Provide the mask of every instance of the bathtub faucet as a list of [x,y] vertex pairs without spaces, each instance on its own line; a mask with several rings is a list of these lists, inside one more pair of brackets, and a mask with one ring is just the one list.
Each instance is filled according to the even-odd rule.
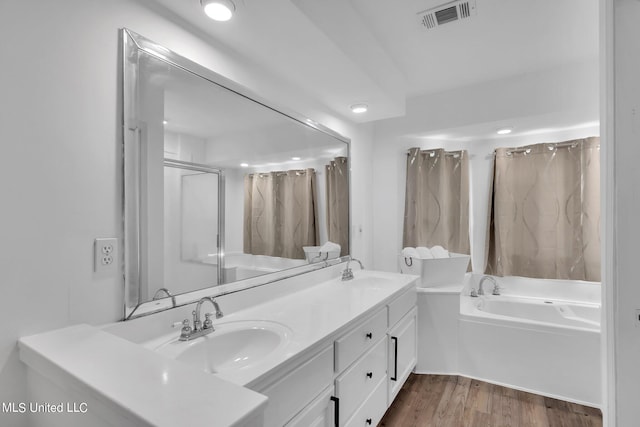
[[492,291],[492,295],[500,295],[500,288],[496,280],[491,276],[485,275],[480,279],[479,283],[478,288],[477,294],[474,289],[472,289],[471,296],[475,296],[484,295],[485,293],[483,289],[483,284],[485,280],[488,280],[492,282],[494,286]]

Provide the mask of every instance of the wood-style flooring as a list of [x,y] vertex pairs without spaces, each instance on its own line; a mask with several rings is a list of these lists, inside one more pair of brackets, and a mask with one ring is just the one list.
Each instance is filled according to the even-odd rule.
[[378,427],[429,427],[591,427],[602,426],[602,416],[600,410],[580,405],[541,396],[458,376],[412,374],[381,421]]

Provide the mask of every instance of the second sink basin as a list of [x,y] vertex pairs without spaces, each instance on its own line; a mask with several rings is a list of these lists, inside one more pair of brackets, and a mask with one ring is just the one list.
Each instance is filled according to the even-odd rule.
[[221,373],[249,368],[261,363],[267,358],[275,354],[289,342],[291,335],[291,329],[279,323],[266,321],[239,321],[223,323],[215,326],[215,330],[209,334],[187,342],[179,341],[177,338],[155,349],[160,353],[176,360],[196,366],[209,373]]

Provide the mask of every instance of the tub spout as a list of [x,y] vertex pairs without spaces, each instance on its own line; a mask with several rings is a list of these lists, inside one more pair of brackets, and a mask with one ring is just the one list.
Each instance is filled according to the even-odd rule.
[[500,288],[496,280],[491,276],[484,275],[481,279],[480,279],[478,287],[477,295],[484,295],[485,293],[483,289],[483,284],[485,280],[489,280],[493,283],[494,287],[492,291],[492,295],[500,295]]

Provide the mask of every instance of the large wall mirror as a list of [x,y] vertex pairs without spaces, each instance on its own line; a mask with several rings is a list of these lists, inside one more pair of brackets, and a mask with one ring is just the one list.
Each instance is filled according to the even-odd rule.
[[331,130],[290,112],[284,112],[223,77],[125,28],[122,32],[123,50],[123,103],[125,190],[125,319],[176,305],[176,295],[181,303],[189,302],[189,292],[210,288],[209,296],[239,290],[273,280],[284,271],[302,271],[316,264],[349,254],[349,141]]

